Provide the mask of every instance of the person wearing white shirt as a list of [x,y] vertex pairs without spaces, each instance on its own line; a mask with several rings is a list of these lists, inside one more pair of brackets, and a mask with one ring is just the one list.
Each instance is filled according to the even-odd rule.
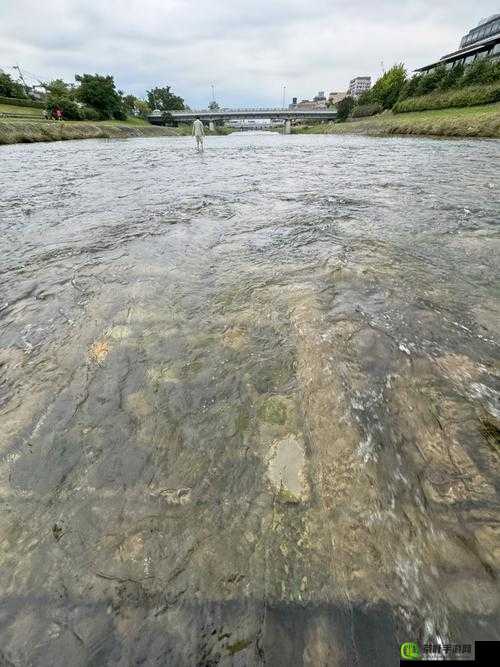
[[193,123],[192,134],[196,139],[196,143],[197,151],[203,152],[204,148],[204,128],[203,124],[198,116]]

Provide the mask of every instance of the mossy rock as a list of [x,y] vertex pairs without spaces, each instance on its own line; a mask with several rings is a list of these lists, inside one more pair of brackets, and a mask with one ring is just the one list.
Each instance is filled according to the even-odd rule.
[[279,503],[286,504],[298,504],[302,501],[299,497],[289,490],[282,486],[279,490],[277,495],[277,499]]
[[247,430],[249,426],[250,418],[247,408],[242,407],[238,412],[235,422],[236,433],[243,433]]
[[227,645],[226,649],[229,655],[234,655],[241,651],[245,649],[252,644],[252,639],[247,639],[245,640],[239,640],[231,644]]
[[281,425],[285,424],[287,420],[287,416],[288,412],[287,407],[279,398],[272,396],[264,401],[259,410],[258,414],[260,419],[269,423]]

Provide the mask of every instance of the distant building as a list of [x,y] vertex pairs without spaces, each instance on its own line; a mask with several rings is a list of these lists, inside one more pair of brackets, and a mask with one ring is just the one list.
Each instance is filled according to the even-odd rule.
[[354,78],[350,82],[348,92],[349,96],[354,98],[358,98],[362,94],[367,91],[371,88],[371,76],[359,76]]
[[30,88],[29,92],[31,96],[35,99],[40,100],[45,99],[45,97],[47,97],[48,92],[45,86],[41,85],[35,85]]
[[346,97],[347,97],[348,93],[347,91],[341,92],[337,91],[333,91],[329,93],[327,105],[336,105]]
[[312,110],[320,108],[323,108],[323,106],[326,106],[326,103],[324,104],[309,100],[306,99],[299,102],[298,103],[295,108],[299,109],[308,110]]
[[438,61],[429,64],[417,69],[418,72],[428,72],[439,66],[445,65],[449,69],[459,64],[467,65],[481,58],[490,58],[496,60],[500,59],[500,14],[496,14],[480,21],[478,25],[469,31],[462,39],[458,50],[444,56]]
[[316,110],[321,109],[325,109],[327,105],[327,99],[325,95],[324,91],[319,91],[317,95],[311,100],[305,99],[299,102],[297,102],[298,97],[294,97],[292,102],[289,106],[290,109]]

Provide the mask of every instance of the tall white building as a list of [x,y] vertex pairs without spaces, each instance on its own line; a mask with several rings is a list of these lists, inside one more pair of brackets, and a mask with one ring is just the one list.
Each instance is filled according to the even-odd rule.
[[350,96],[356,98],[371,88],[371,76],[359,76],[354,78],[350,82],[349,89],[348,91]]

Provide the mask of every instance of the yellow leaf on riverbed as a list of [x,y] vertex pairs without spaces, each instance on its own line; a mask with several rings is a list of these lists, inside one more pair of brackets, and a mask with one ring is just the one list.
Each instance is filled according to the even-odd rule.
[[89,358],[93,361],[97,363],[101,363],[107,356],[109,352],[109,344],[107,340],[101,339],[93,343],[89,350]]

